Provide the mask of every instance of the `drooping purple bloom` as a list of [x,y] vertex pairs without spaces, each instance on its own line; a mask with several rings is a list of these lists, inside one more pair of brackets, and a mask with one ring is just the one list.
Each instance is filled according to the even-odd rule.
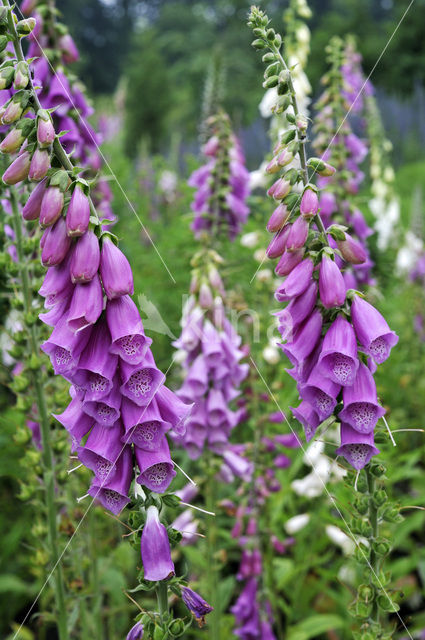
[[323,421],[331,415],[336,405],[336,399],[340,390],[340,386],[328,378],[324,377],[316,366],[311,373],[306,383],[301,384],[300,389],[300,396],[310,404],[317,413],[320,421]]
[[362,469],[370,460],[373,456],[378,454],[379,450],[375,446],[373,432],[369,433],[361,433],[342,421],[341,426],[341,446],[336,450],[337,455],[341,455],[357,470]]
[[111,341],[110,352],[120,356],[120,358],[129,363],[135,365],[140,364],[144,359],[146,352],[153,340],[145,336],[143,326],[138,309],[128,294],[107,302],[106,308],[106,314],[108,326],[111,334]]
[[147,508],[146,520],[141,537],[141,554],[144,571],[144,577],[146,580],[153,581],[165,580],[173,576],[175,573],[174,565],[171,559],[170,545],[167,531],[164,525],[160,522],[158,510],[154,505]]
[[67,316],[67,321],[69,328],[73,331],[79,331],[94,324],[99,318],[103,309],[103,293],[99,278],[97,274],[89,283],[79,284],[75,286]]
[[129,447],[122,447],[122,451],[115,464],[115,468],[113,472],[105,474],[105,478],[102,480],[95,476],[89,489],[88,493],[106,508],[116,515],[128,504],[129,500],[128,495],[133,474],[133,468],[131,451]]
[[213,607],[206,602],[201,596],[194,591],[188,587],[182,587],[182,599],[184,603],[189,610],[194,616],[198,620],[203,624],[205,616],[212,611],[213,611]]
[[343,395],[344,408],[339,415],[342,420],[361,433],[370,433],[374,430],[377,420],[385,414],[385,410],[378,404],[376,386],[372,374],[366,365],[361,362],[353,385],[344,388]]
[[170,455],[169,447],[166,437],[164,436],[157,450],[153,451],[148,451],[137,446],[134,448],[136,460],[140,471],[136,481],[157,493],[163,493],[168,487],[176,474]]
[[371,355],[377,364],[381,364],[389,357],[392,347],[396,345],[399,339],[395,332],[390,329],[385,319],[374,307],[359,296],[354,296],[351,306],[351,316],[355,332],[360,343],[368,354]]
[[321,374],[330,379],[337,384],[344,386],[351,386],[355,378],[359,363],[357,356],[357,348],[356,337],[352,325],[340,314],[329,328],[325,336],[318,362],[318,370]]
[[94,425],[85,444],[77,450],[80,461],[94,472],[97,480],[102,481],[114,473],[116,469],[115,464],[123,448],[121,440],[123,432],[122,424],[118,421],[112,426],[108,426],[97,424]]

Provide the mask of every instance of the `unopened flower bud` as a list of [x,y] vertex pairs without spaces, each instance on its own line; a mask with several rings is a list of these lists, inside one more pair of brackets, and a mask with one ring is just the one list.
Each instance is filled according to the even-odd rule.
[[74,41],[70,34],[67,33],[59,38],[59,48],[61,49],[64,62],[67,64],[73,63],[79,59],[79,53]]
[[292,225],[287,239],[286,246],[287,251],[293,251],[299,249],[304,246],[307,239],[309,228],[309,223],[303,216],[299,216]]
[[5,172],[2,179],[5,184],[12,185],[16,184],[27,178],[30,167],[31,158],[29,153],[26,151],[15,159]]
[[35,8],[37,4],[37,0],[23,0],[23,1],[20,6],[20,10],[23,15],[27,15],[27,16],[31,14]]
[[353,239],[349,234],[345,233],[345,241],[337,240],[337,244],[338,248],[341,253],[342,257],[348,262],[352,264],[361,264],[365,262],[367,258],[367,255],[365,250],[360,243]]
[[291,186],[290,182],[284,178],[281,178],[275,182],[269,189],[267,194],[277,200],[283,199],[290,192]]
[[81,187],[77,184],[72,194],[71,199],[66,215],[66,222],[69,236],[81,236],[87,231],[89,223],[90,213],[90,206],[88,198],[84,193]]
[[63,217],[60,217],[55,224],[47,229],[45,233],[41,259],[42,263],[45,267],[54,266],[60,264],[67,254],[70,247],[71,240],[67,235],[65,221]]
[[70,269],[71,280],[74,284],[81,283],[88,283],[93,279],[99,269],[100,259],[100,251],[98,239],[93,231],[89,230],[77,241],[71,260]]
[[0,70],[0,90],[7,89],[11,87],[13,80],[15,71],[14,70],[14,66],[10,65],[5,67]]
[[109,236],[104,236],[102,245],[100,266],[100,270],[103,286],[108,299],[113,299],[127,294],[131,296],[134,292],[134,287],[132,271],[128,260],[112,240]]
[[288,149],[284,149],[284,150],[280,152],[277,158],[277,162],[280,168],[287,165],[293,161],[294,157],[294,156]]
[[23,217],[26,220],[34,220],[38,218],[40,214],[41,205],[46,189],[47,183],[47,179],[44,179],[38,184],[32,192],[22,211]]
[[16,67],[14,78],[14,88],[17,90],[26,88],[28,84],[29,80],[29,71],[27,63],[21,60]]
[[0,53],[3,52],[6,47],[8,43],[8,39],[7,36],[3,35],[0,35]]
[[273,158],[267,165],[264,171],[268,174],[272,174],[277,173],[280,169],[280,167],[277,162],[277,158]]
[[10,124],[14,122],[19,119],[22,115],[24,108],[20,101],[12,99],[7,106],[3,114],[2,119],[3,124]]
[[55,132],[53,124],[50,116],[47,111],[43,110],[39,110],[37,120],[37,141],[41,148],[49,146],[54,140],[55,136]]
[[300,211],[303,217],[310,219],[316,215],[318,210],[319,204],[318,196],[316,190],[308,187],[304,191],[301,200],[300,207]]
[[25,137],[22,130],[17,128],[13,128],[7,135],[0,144],[0,151],[3,153],[12,153],[18,150],[22,144],[25,139]]
[[44,227],[53,225],[57,221],[61,214],[64,203],[64,195],[58,186],[49,186],[45,191],[41,205],[40,214],[40,225]]
[[273,233],[279,231],[284,225],[288,219],[290,212],[285,203],[280,203],[276,209],[273,212],[267,224],[267,231]]
[[299,114],[296,119],[296,124],[297,128],[301,134],[305,134],[308,126],[308,121],[306,117],[300,114]]
[[19,21],[16,25],[16,29],[18,34],[24,36],[30,34],[33,30],[36,25],[36,21],[35,18],[31,17]]
[[36,181],[40,181],[46,176],[47,172],[50,167],[50,156],[49,152],[45,149],[36,149],[31,160],[30,170],[28,176],[30,180]]
[[206,283],[202,283],[200,287],[199,296],[199,303],[201,307],[207,309],[213,307],[213,298],[210,287]]

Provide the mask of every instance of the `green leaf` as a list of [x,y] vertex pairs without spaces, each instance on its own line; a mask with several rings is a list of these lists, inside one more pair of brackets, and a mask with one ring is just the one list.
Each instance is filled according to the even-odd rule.
[[287,640],[307,640],[311,638],[315,638],[328,631],[338,629],[344,626],[344,621],[339,616],[331,614],[320,614],[309,617],[302,622],[288,629]]
[[0,576],[0,593],[14,592],[15,593],[27,593],[31,592],[31,588],[28,584],[18,577],[11,574],[5,574]]

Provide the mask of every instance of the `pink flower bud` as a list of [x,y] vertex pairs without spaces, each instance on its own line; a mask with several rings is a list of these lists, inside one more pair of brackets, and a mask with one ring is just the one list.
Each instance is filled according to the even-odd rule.
[[18,156],[6,170],[3,176],[3,181],[5,184],[12,185],[16,184],[27,178],[30,166],[31,159],[29,154],[26,150],[25,152]]
[[272,174],[277,173],[280,169],[280,168],[277,162],[277,158],[273,158],[267,165],[265,169],[266,174]]
[[211,308],[213,305],[213,297],[211,291],[209,287],[206,283],[202,283],[200,287],[199,296],[199,302],[202,308]]
[[40,214],[40,225],[44,227],[53,225],[57,221],[61,214],[64,203],[64,195],[58,186],[49,186],[45,191],[41,205]]
[[47,183],[47,179],[44,179],[38,184],[32,192],[27,202],[23,208],[22,214],[25,220],[34,220],[38,218],[40,214],[41,205],[46,189]]
[[49,115],[47,120],[39,116],[37,120],[37,140],[40,147],[45,147],[49,146],[54,140],[55,136],[55,132],[53,124]]
[[59,218],[55,224],[47,229],[44,236],[44,245],[42,251],[42,264],[46,267],[60,264],[66,256],[70,247],[71,241],[66,232],[66,226],[64,218]]
[[290,214],[290,212],[287,207],[284,203],[280,203],[274,211],[271,216],[267,224],[267,231],[273,233],[280,230],[286,222]]
[[100,251],[98,239],[93,231],[89,230],[77,241],[72,257],[70,267],[70,271],[71,279],[74,284],[79,283],[86,283],[91,281],[98,271],[100,262]]
[[89,223],[90,213],[90,207],[88,199],[79,185],[76,185],[71,197],[71,200],[66,215],[66,223],[69,236],[81,236],[87,231]]
[[284,149],[284,150],[280,152],[277,158],[277,162],[280,167],[286,166],[287,165],[293,161],[294,157],[292,153],[291,153],[286,149]]
[[361,244],[354,240],[349,234],[345,233],[345,241],[337,240],[337,245],[344,259],[352,264],[361,264],[365,262],[367,258],[367,254]]
[[284,276],[289,275],[296,266],[302,262],[304,254],[304,247],[294,251],[285,251],[277,264],[275,269],[275,273],[280,276]]
[[20,11],[21,11],[23,15],[27,15],[27,16],[31,14],[35,8],[37,3],[37,0],[23,0],[23,1],[20,6]]
[[22,144],[25,139],[25,137],[22,130],[17,128],[13,128],[7,135],[0,144],[0,151],[4,153],[12,153],[18,150]]
[[126,257],[114,243],[110,237],[106,236],[103,240],[100,264],[100,271],[104,289],[108,299],[113,299],[127,294],[132,295],[134,291],[134,287],[132,271],[129,263]]
[[59,40],[59,47],[63,53],[63,59],[65,63],[69,64],[74,62],[79,59],[79,53],[74,41],[70,34],[64,34]]
[[301,200],[300,207],[300,211],[302,215],[306,218],[312,218],[317,214],[319,203],[317,192],[313,189],[307,187],[304,191]]
[[289,181],[284,178],[280,178],[270,187],[267,193],[275,199],[279,200],[284,198],[290,192],[291,186]]
[[289,224],[284,227],[275,235],[267,248],[266,253],[269,258],[272,259],[279,257],[285,251],[287,239],[291,229],[291,225]]
[[338,266],[329,256],[325,255],[322,259],[320,266],[319,281],[319,287],[320,299],[325,308],[331,308],[340,306],[345,303],[346,293],[346,287],[344,279]]
[[303,247],[307,239],[309,228],[309,224],[305,218],[301,216],[299,216],[292,225],[290,232],[288,236],[286,244],[286,248],[288,251],[300,249],[302,247]]
[[49,152],[45,149],[36,149],[31,160],[30,168],[28,176],[30,180],[36,181],[40,181],[46,176],[47,172],[50,167],[50,156]]
[[7,106],[3,114],[2,119],[3,124],[10,124],[14,122],[20,118],[23,112],[23,108],[19,101],[11,100]]

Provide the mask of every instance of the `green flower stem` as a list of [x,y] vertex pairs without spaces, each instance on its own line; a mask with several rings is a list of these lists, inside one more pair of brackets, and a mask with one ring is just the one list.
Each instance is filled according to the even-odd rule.
[[[371,542],[373,543],[376,539],[378,535],[378,509],[373,499],[375,488],[375,478],[367,464],[365,469],[366,473],[368,487],[369,507],[369,521],[372,528],[372,533]],[[379,569],[377,555],[373,547],[371,543],[370,564],[376,576],[378,575]],[[375,594],[371,615],[371,619],[375,622],[379,624],[379,608]]]
[[102,596],[99,581],[98,544],[98,539],[96,535],[96,515],[94,510],[92,509],[89,514],[89,539],[91,568],[91,586],[93,597],[93,601],[92,618],[94,622],[95,636],[94,640],[102,640],[103,636],[102,629]]
[[[209,614],[210,634],[210,640],[219,640],[220,636],[219,627],[219,609],[216,561],[214,557],[216,549],[217,535],[216,516],[210,516],[207,528],[207,558],[208,574],[207,578],[208,582],[208,601],[215,609]],[[207,510],[215,513],[216,509],[216,481],[214,477],[214,471],[212,471],[212,455],[208,452],[206,459],[207,470],[206,477],[206,506]]]
[[[57,523],[57,510],[55,500],[55,473],[50,435],[49,419],[42,378],[37,371],[31,369],[29,372],[35,393],[42,443],[43,476],[45,488],[46,504],[48,523],[48,538],[52,566],[56,574],[54,592],[56,607],[58,615],[58,627],[60,640],[68,640],[66,605],[65,607],[65,589],[62,569],[59,559]],[[15,191],[10,188],[10,198],[13,216],[13,223],[16,239],[16,247],[23,292],[23,301],[25,314],[30,316],[32,312],[32,296],[28,272],[23,249],[22,221]],[[29,345],[32,357],[39,358],[39,344],[35,324],[28,327],[29,335]]]
[[165,620],[168,614],[168,584],[164,581],[160,581],[156,589],[157,598],[158,606],[158,610],[161,618],[161,622]]

